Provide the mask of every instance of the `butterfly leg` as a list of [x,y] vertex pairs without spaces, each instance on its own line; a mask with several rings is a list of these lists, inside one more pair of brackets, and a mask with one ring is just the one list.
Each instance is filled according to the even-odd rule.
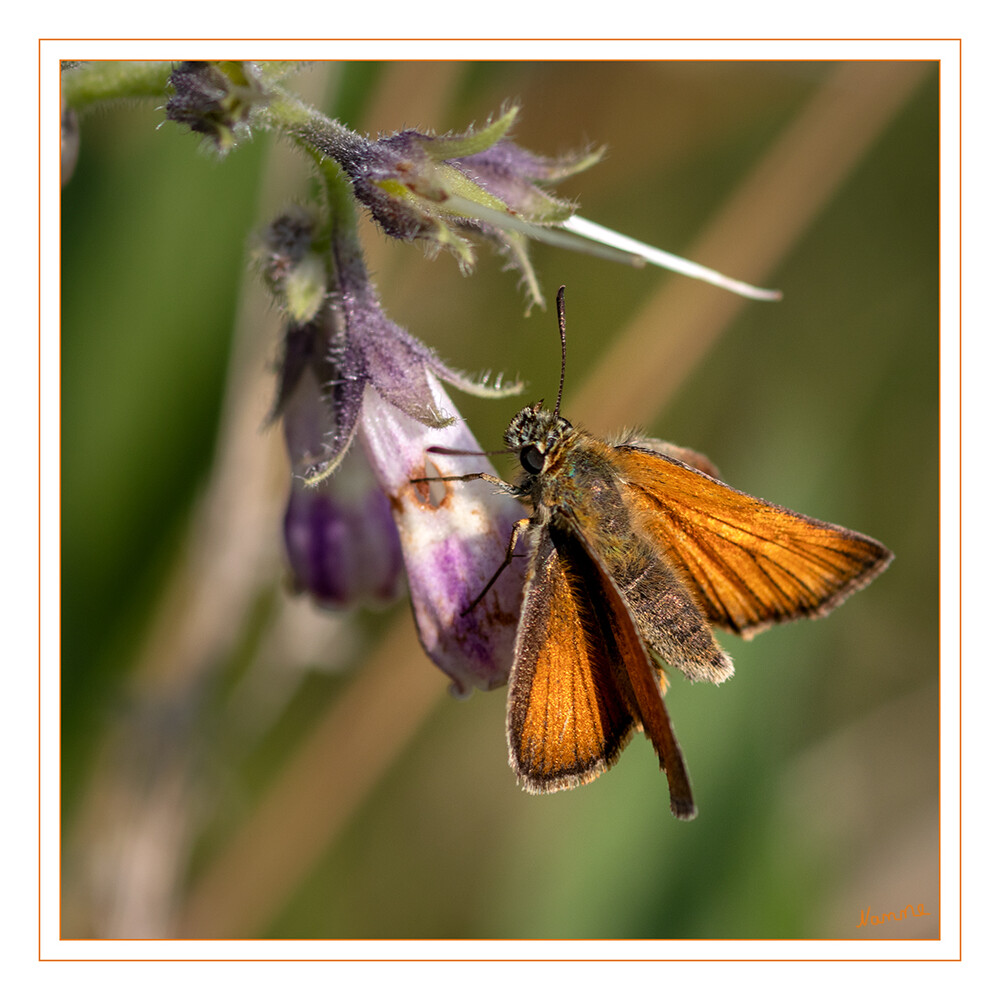
[[528,528],[531,523],[530,518],[522,518],[515,522],[513,526],[506,554],[500,565],[479,594],[462,614],[467,616],[485,596],[500,576],[503,571],[508,567],[515,557],[514,551],[521,536]]

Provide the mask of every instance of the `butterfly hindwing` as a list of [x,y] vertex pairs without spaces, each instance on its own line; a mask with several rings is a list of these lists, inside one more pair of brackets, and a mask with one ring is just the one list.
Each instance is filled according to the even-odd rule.
[[684,761],[663,700],[659,673],[655,667],[632,614],[621,592],[599,557],[584,543],[581,547],[587,549],[586,574],[595,606],[605,608],[605,626],[614,638],[608,643],[617,653],[625,673],[619,680],[637,720],[654,747],[669,784],[672,812],[680,819],[694,819],[696,811]]

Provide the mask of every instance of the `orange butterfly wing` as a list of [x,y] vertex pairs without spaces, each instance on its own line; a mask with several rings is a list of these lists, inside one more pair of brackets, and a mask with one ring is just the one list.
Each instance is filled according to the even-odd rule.
[[623,490],[638,512],[637,526],[684,576],[710,621],[747,638],[772,624],[801,617],[822,617],[884,570],[893,554],[876,540],[838,526],[815,520],[754,498],[659,452],[624,444],[616,449]]
[[614,581],[597,556],[584,541],[590,559],[587,565],[594,605],[603,609],[612,639],[609,645],[624,666],[625,678],[621,681],[636,718],[656,751],[662,771],[667,775],[673,815],[681,819],[694,819],[697,813],[681,751],[674,734],[671,722],[663,701],[666,680],[655,667],[626,602]]
[[569,533],[539,527],[532,570],[527,581],[508,700],[508,736],[511,765],[530,792],[554,791],[590,781],[616,761],[638,721],[654,746],[669,783],[672,810],[679,818],[692,819],[696,812],[685,766],[662,698],[655,669],[626,604],[609,574],[582,540]]
[[[531,566],[526,582],[508,696],[508,741],[511,766],[529,792],[553,791],[588,782],[614,764],[636,725],[630,708],[625,704],[615,672],[620,669],[580,572],[586,570],[575,550],[572,558],[557,550],[547,527],[536,527]],[[562,547],[573,544],[567,537],[558,535]]]

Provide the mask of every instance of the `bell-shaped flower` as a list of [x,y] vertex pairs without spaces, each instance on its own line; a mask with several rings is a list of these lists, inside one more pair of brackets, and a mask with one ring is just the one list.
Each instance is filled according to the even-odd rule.
[[382,138],[372,144],[360,175],[354,179],[355,193],[389,235],[420,240],[452,250],[466,270],[475,262],[468,234],[478,233],[511,258],[526,281],[536,302],[541,298],[527,255],[527,235],[510,220],[534,227],[560,224],[573,215],[574,206],[545,192],[538,183],[553,182],[585,169],[600,159],[600,152],[589,152],[553,159],[541,157],[520,148],[506,137],[519,111],[513,107],[494,122],[460,135],[433,135],[407,130]]
[[[384,316],[359,254],[335,241],[330,284],[322,307],[306,324],[288,324],[276,411],[281,417],[294,478],[285,521],[286,544],[295,582],[327,607],[392,596],[400,567],[405,566],[413,610],[422,644],[434,662],[452,678],[455,693],[503,684],[509,671],[520,600],[520,582],[516,572],[504,573],[481,599],[477,600],[504,559],[514,521],[524,513],[518,502],[483,482],[439,481],[439,477],[494,472],[440,384],[443,380],[480,395],[499,396],[518,391],[518,385],[482,384],[451,370],[433,352]],[[477,453],[469,456],[427,453],[432,446]]]
[[555,182],[597,163],[602,153],[591,151],[554,158],[543,157],[522,149],[506,137],[519,112],[515,106],[482,128],[455,134],[434,135],[407,129],[372,141],[352,133],[337,133],[326,146],[321,135],[315,143],[339,162],[351,181],[355,195],[389,237],[422,241],[433,251],[445,247],[457,257],[463,270],[471,270],[475,258],[470,236],[478,235],[503,253],[521,273],[533,302],[543,302],[527,253],[529,238],[539,238],[539,230],[562,224],[574,214],[574,204],[551,195],[539,185]]
[[[457,452],[479,452],[479,445],[461,418],[440,429],[430,429],[394,406],[369,387],[363,403],[361,437],[379,483],[386,492],[399,530],[414,616],[422,644],[435,663],[453,679],[452,693],[465,694],[473,687],[491,688],[505,683],[511,663],[521,598],[522,576],[513,570],[502,572],[484,595],[483,591],[505,558],[514,522],[525,514],[519,502],[484,481],[441,481],[445,477],[462,476],[478,473],[497,474],[483,455],[427,453],[431,446]],[[453,406],[439,381],[432,375],[429,382],[439,411],[446,412]]]
[[[386,604],[401,595],[403,588],[403,560],[399,537],[388,499],[376,481],[361,449],[347,449],[336,475],[309,486],[300,475],[293,475],[284,521],[284,539],[294,590],[308,593],[321,607],[340,608],[361,604]],[[290,376],[286,398],[281,403],[284,433],[289,456],[299,469],[310,467],[323,451],[330,410],[313,364],[301,364],[296,375],[291,376],[286,356],[286,376]],[[288,331],[289,353],[301,361],[305,337],[301,330]]]
[[531,303],[544,304],[527,252],[532,239],[638,266],[650,262],[752,298],[776,299],[780,293],[754,287],[576,216],[574,203],[553,197],[543,187],[594,165],[603,155],[602,149],[549,158],[527,151],[508,138],[519,111],[514,106],[481,129],[439,136],[407,129],[372,141],[347,130],[317,131],[313,138],[317,146],[337,161],[350,178],[356,199],[365,205],[386,234],[397,239],[423,241],[432,251],[445,247],[457,257],[463,270],[471,270],[475,259],[470,236],[477,235],[502,252],[523,277]]

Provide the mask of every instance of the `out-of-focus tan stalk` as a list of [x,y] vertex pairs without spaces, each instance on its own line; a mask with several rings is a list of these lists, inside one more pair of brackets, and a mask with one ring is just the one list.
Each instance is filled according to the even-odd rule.
[[[770,276],[933,68],[931,63],[874,61],[841,63],[780,136],[684,255],[751,284],[769,284]],[[672,277],[617,336],[574,395],[568,412],[587,413],[588,427],[595,432],[617,431],[622,425],[649,425],[736,315],[751,305],[745,300],[695,280]],[[606,387],[628,384],[629,393],[608,393]],[[768,309],[776,306],[753,304],[751,308]]]

